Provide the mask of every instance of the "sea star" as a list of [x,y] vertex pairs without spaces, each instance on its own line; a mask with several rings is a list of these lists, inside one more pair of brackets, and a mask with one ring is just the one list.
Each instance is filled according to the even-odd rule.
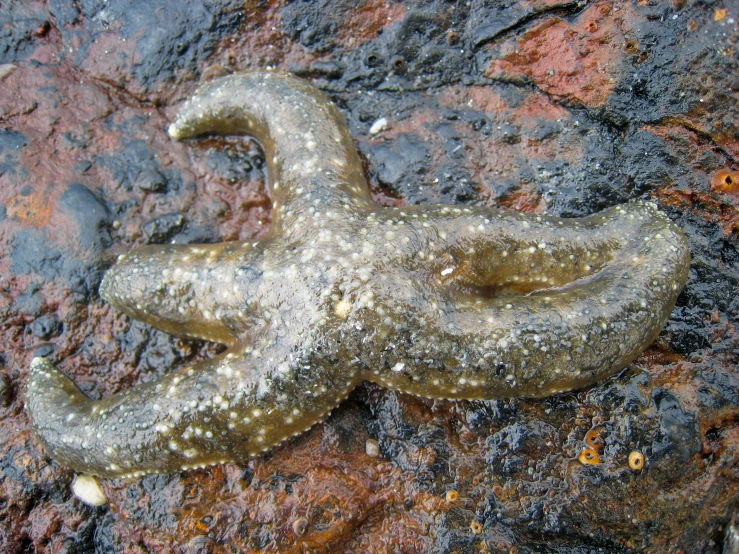
[[584,219],[571,220],[477,207],[447,206],[381,208],[373,203],[353,141],[336,107],[320,92],[304,81],[276,71],[249,71],[208,82],[184,105],[168,133],[177,140],[210,133],[252,135],[261,141],[266,156],[273,207],[272,231],[265,240],[204,245],[147,246],[120,257],[101,282],[100,295],[125,313],[173,334],[227,343],[225,353],[96,402],[88,399],[48,361],[38,357],[32,361],[25,402],[35,434],[53,458],[77,471],[105,476],[128,476],[173,471],[246,458],[269,449],[317,423],[361,381],[369,380],[391,389],[428,397],[466,399],[548,395],[588,385],[623,368],[658,335],[688,277],[689,253],[685,236],[650,202],[621,205]]

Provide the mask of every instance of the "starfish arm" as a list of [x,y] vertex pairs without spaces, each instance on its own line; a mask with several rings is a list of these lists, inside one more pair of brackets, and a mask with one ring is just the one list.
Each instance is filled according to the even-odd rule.
[[231,461],[239,461],[261,453],[306,430],[319,421],[346,396],[357,380],[344,381],[344,376],[334,379],[308,360],[292,361],[287,358],[275,365],[270,365],[277,350],[239,347],[195,366],[185,367],[154,382],[142,384],[98,401],[87,399],[72,382],[44,358],[35,358],[32,362],[26,397],[26,406],[34,432],[49,454],[60,463],[77,471],[108,477],[129,477],[155,472],[171,472]]
[[[438,306],[436,313],[424,313],[423,333],[413,333],[413,323],[392,342],[405,348],[395,348],[370,376],[372,380],[389,387],[433,397],[486,399],[515,396],[541,396],[582,387],[610,375],[626,366],[659,334],[686,282],[690,261],[688,245],[682,232],[665,217],[649,207],[622,206],[623,214],[604,213],[584,222],[598,230],[598,218],[606,225],[633,214],[635,222],[626,235],[618,237],[618,247],[611,247],[603,266],[590,271],[575,271],[557,278],[557,286],[540,285],[539,290],[522,294],[492,295],[453,282],[427,305]],[[559,268],[559,256],[545,265],[537,247],[531,254],[539,265]],[[597,231],[601,239],[616,235],[625,228],[617,224],[613,232]],[[594,239],[581,230],[585,245]],[[488,254],[500,256],[500,250],[489,249]],[[609,238],[600,246],[612,244]],[[564,285],[558,281],[573,279]]]
[[302,80],[275,71],[255,70],[232,75],[206,83],[185,103],[169,130],[171,137],[180,140],[206,134],[248,134],[258,139],[264,148],[269,176],[269,187],[273,203],[273,227],[289,224],[297,219],[311,217],[316,206],[335,211],[360,211],[373,207],[362,166],[352,139],[338,110],[323,93]]
[[264,243],[231,242],[212,245],[174,245],[142,247],[120,257],[118,261],[106,274],[100,287],[100,295],[116,308],[135,318],[175,335],[216,341],[227,344],[233,344],[238,334],[246,330],[257,315],[259,274],[255,269],[263,251]]
[[[651,203],[634,203],[617,206],[585,218],[570,219],[477,207],[434,206],[421,208],[415,206],[383,210],[384,220],[404,220],[404,239],[411,236],[416,267],[427,273],[428,279],[443,288],[469,294],[491,297],[527,294],[537,290],[562,286],[597,272],[611,264],[623,263],[628,251],[625,244],[633,239],[646,240],[662,232],[669,244],[686,251],[688,243],[681,231]],[[660,253],[650,251],[646,262],[658,262]]]

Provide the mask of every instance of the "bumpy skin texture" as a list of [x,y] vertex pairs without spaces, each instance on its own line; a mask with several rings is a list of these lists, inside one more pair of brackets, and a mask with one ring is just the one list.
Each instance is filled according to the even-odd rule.
[[48,361],[37,357],[32,363],[25,402],[36,434],[54,459],[79,471],[108,477],[172,471],[245,458],[266,450],[317,423],[363,379],[416,395],[454,399],[486,399],[511,396],[542,396],[581,387],[621,370],[658,335],[687,279],[689,252],[684,234],[648,202],[621,205],[584,219],[570,220],[483,208],[451,206],[380,208],[372,203],[359,158],[340,114],[323,94],[304,81],[277,72],[252,71],[206,83],[184,106],[168,132],[177,140],[209,133],[252,135],[261,141],[266,154],[274,212],[271,235],[262,241],[144,247],[122,257],[106,275],[99,292],[117,309],[171,333],[223,342],[230,346],[224,354],[99,401],[90,401]]

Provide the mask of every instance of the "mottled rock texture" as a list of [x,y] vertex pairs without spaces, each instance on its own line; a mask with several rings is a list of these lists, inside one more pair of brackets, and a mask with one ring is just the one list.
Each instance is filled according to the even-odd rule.
[[[735,327],[739,319],[739,197],[735,183],[739,170],[737,1],[707,2],[428,1],[300,2],[13,0],[0,4],[0,331],[3,337],[0,400],[0,551],[7,552],[407,552],[721,552],[725,528],[734,515],[739,489],[739,341]],[[259,146],[246,138],[210,138],[184,144],[171,141],[165,132],[182,100],[203,80],[242,69],[270,65],[301,75],[326,92],[340,108],[366,164],[374,200],[386,206],[444,203],[502,207],[555,216],[583,216],[631,199],[652,199],[687,233],[693,261],[687,285],[658,341],[617,377],[582,391],[539,400],[431,401],[363,384],[321,424],[263,457],[188,472],[101,482],[110,504],[90,509],[70,494],[73,473],[50,460],[30,433],[22,393],[31,357],[44,354],[93,398],[101,398],[216,353],[210,343],[181,341],[122,316],[98,297],[99,280],[118,255],[146,243],[188,243],[260,238],[269,227],[271,210]],[[628,458],[633,450],[645,454],[645,468],[632,471]],[[379,442],[379,457],[365,454],[368,439]],[[384,116],[388,128],[370,135],[372,124]],[[580,455],[589,448],[599,464]]]

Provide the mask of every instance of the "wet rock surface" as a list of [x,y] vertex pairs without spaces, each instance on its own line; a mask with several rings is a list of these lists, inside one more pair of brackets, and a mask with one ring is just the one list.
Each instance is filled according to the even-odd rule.
[[[346,1],[241,3],[218,0],[187,2],[10,1],[0,4],[0,327],[4,339],[0,368],[0,552],[396,552],[719,552],[734,540],[739,491],[739,290],[739,196],[725,177],[739,175],[739,35],[737,2],[423,2]],[[23,388],[32,355],[47,355],[90,396],[97,399],[219,351],[215,345],[182,341],[132,321],[110,309],[96,294],[100,278],[120,253],[150,242],[208,242],[259,237],[269,228],[270,210],[259,148],[247,138],[214,137],[181,145],[164,133],[178,104],[204,77],[272,64],[309,78],[339,105],[364,156],[376,200],[383,205],[450,203],[484,205],[576,217],[634,198],[652,198],[687,232],[693,259],[689,281],[661,337],[620,376],[583,391],[535,401],[523,399],[476,402],[431,401],[363,385],[323,423],[266,456],[198,471],[101,483],[110,504],[93,509],[71,495],[72,473],[49,459],[30,433],[23,407]],[[629,466],[633,451],[645,456],[642,469]],[[378,441],[379,457],[366,454],[369,439]]]

